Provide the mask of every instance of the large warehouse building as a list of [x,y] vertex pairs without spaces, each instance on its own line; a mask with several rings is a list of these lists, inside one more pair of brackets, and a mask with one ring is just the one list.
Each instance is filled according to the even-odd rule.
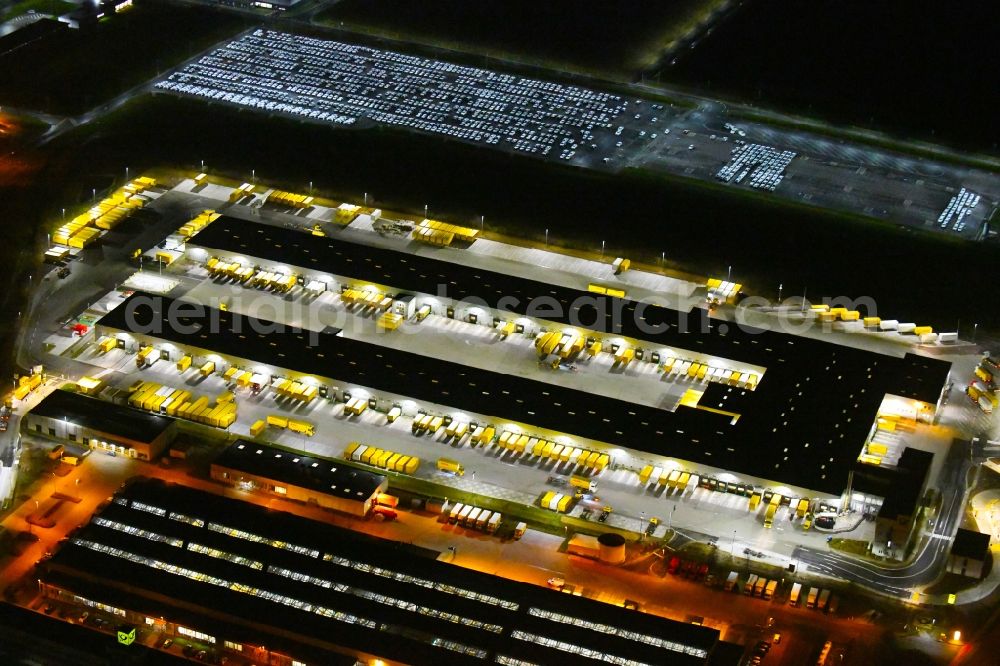
[[344,663],[344,655],[367,663],[420,664],[617,664],[639,666],[662,664],[736,664],[741,651],[719,641],[718,630],[674,621],[527,584],[514,582],[435,560],[438,553],[372,537],[181,486],[140,478],[119,491],[112,502],[38,567],[41,590],[48,598],[112,614],[119,623],[138,628],[138,642],[149,642],[149,632],[169,636],[216,653],[279,666]]
[[609,451],[620,447],[836,496],[842,492],[886,396],[896,396],[915,418],[932,418],[950,369],[948,363],[911,354],[899,358],[776,332],[721,325],[700,309],[680,312],[382,248],[369,247],[267,225],[223,217],[203,229],[186,247],[193,261],[221,260],[294,277],[302,284],[338,292],[369,287],[390,296],[395,307],[408,314],[425,306],[444,316],[487,324],[512,320],[527,333],[573,326],[591,337],[633,347],[645,363],[674,357],[743,369],[760,377],[753,385],[706,381],[697,404],[681,403],[672,410],[640,405],[354,340],[322,334],[312,347],[308,335],[288,329],[263,336],[247,332],[280,328],[232,313],[204,313],[219,325],[212,336],[175,330],[165,321],[172,302],[135,296],[98,322],[98,334],[128,338],[207,357],[214,356],[271,377],[311,378],[330,397],[371,394],[376,410],[415,401],[518,424],[535,430],[581,438]]

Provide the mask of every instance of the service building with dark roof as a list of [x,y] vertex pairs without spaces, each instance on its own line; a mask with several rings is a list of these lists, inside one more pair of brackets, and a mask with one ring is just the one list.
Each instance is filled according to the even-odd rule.
[[21,420],[22,432],[40,435],[61,441],[74,443],[89,448],[150,461],[158,458],[173,439],[175,432],[175,419],[138,410],[102,401],[73,392],[57,390],[47,396]]
[[210,475],[214,480],[239,487],[362,517],[367,516],[376,502],[378,495],[387,490],[388,484],[385,476],[357,469],[339,462],[290,452],[270,446],[238,439],[226,448],[210,465]]

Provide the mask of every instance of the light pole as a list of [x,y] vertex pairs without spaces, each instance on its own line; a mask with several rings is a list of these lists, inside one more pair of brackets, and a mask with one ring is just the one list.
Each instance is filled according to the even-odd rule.
[[129,167],[126,166],[125,169],[125,181],[128,182],[129,178]]
[[252,169],[252,183],[256,184],[255,183],[255,169]]
[[734,528],[733,533],[733,535],[731,543],[731,557],[734,557],[735,540],[737,532]]
[[604,256],[605,248],[605,242],[606,241],[602,240],[602,245],[601,254],[602,258]]
[[974,325],[972,337],[972,342],[974,343],[976,339],[976,334],[978,326],[978,323],[974,323]]
[[484,230],[485,215],[484,217],[484,215],[481,215],[481,232],[485,231]]
[[425,204],[424,209],[424,215],[425,219],[429,219],[428,210],[428,204]]
[[313,181],[309,181],[309,192],[311,196],[313,192]]
[[783,286],[783,284],[779,283],[778,294],[778,302],[780,305]]
[[96,188],[92,188],[92,199],[95,203],[96,201]]
[[665,251],[662,251],[661,254],[661,267],[664,263],[665,265]]
[[668,530],[672,530],[672,517],[677,508],[677,504],[674,504],[668,517]]
[[203,173],[204,171],[205,163],[204,159],[201,159],[200,162],[200,169]]
[[732,266],[730,265],[728,266],[727,277],[727,282],[731,282],[731,274]]
[[545,229],[545,244],[546,248],[548,244],[548,239],[549,231],[548,229]]
[[364,205],[367,206],[367,202],[368,194],[366,191],[364,194]]
[[66,209],[64,208],[62,208],[62,217],[64,221],[66,217]]

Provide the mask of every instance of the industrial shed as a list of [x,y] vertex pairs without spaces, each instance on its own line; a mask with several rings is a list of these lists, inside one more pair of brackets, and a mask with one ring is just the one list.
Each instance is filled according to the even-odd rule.
[[211,464],[210,473],[214,480],[243,488],[362,517],[367,516],[374,504],[378,495],[387,489],[386,477],[355,468],[336,461],[296,454],[280,449],[240,439],[231,445]]
[[45,398],[22,419],[21,428],[24,433],[44,436],[60,441],[75,443],[88,448],[144,460],[156,460],[175,437],[175,419],[102,401],[64,390],[56,390]]

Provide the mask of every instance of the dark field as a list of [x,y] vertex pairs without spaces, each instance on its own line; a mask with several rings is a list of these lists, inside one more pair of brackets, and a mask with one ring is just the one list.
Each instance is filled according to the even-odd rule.
[[601,240],[607,240],[607,256],[627,256],[656,263],[664,251],[671,267],[724,276],[730,264],[735,278],[762,295],[774,298],[780,281],[788,298],[807,288],[810,299],[818,302],[824,296],[875,297],[883,317],[930,324],[941,330],[954,330],[958,317],[979,323],[981,337],[988,327],[1000,328],[1000,309],[986,307],[970,276],[987,274],[1000,258],[1000,246],[949,241],[753,198],[708,186],[634,173],[612,176],[556,166],[432,138],[386,130],[339,130],[166,97],[141,100],[85,132],[59,138],[60,159],[48,169],[51,182],[65,182],[50,198],[89,196],[90,183],[69,186],[83,174],[98,179],[119,174],[126,163],[135,171],[159,165],[178,165],[196,169],[203,158],[208,169],[247,179],[253,167],[259,181],[304,191],[312,179],[317,189],[360,200],[364,191],[386,209],[408,209],[420,215],[426,202],[435,217],[468,222],[486,215],[486,228],[541,239],[548,227],[552,241],[599,252]]
[[705,7],[717,4],[716,0],[613,0],[602,2],[591,0],[508,0],[488,3],[465,0],[436,0],[432,2],[414,2],[410,0],[343,0],[319,15],[319,20],[331,25],[356,26],[389,37],[427,42],[433,40],[443,46],[538,64],[562,65],[572,69],[628,76],[651,63],[677,30],[685,25]]
[[63,25],[17,48],[0,50],[0,104],[67,115],[79,114],[143,82],[244,27],[244,19],[226,13],[205,9],[146,1],[121,14],[102,21],[93,30],[71,30]]
[[662,80],[676,82],[709,95],[742,99],[766,107],[790,111],[839,123],[870,127],[906,138],[918,138],[995,154],[1000,153],[1000,123],[997,112],[997,85],[1000,57],[996,41],[996,27],[1000,21],[1000,3],[981,0],[946,4],[927,0],[813,0],[748,0],[746,6],[721,23],[692,50],[683,50],[675,65],[662,70]]

